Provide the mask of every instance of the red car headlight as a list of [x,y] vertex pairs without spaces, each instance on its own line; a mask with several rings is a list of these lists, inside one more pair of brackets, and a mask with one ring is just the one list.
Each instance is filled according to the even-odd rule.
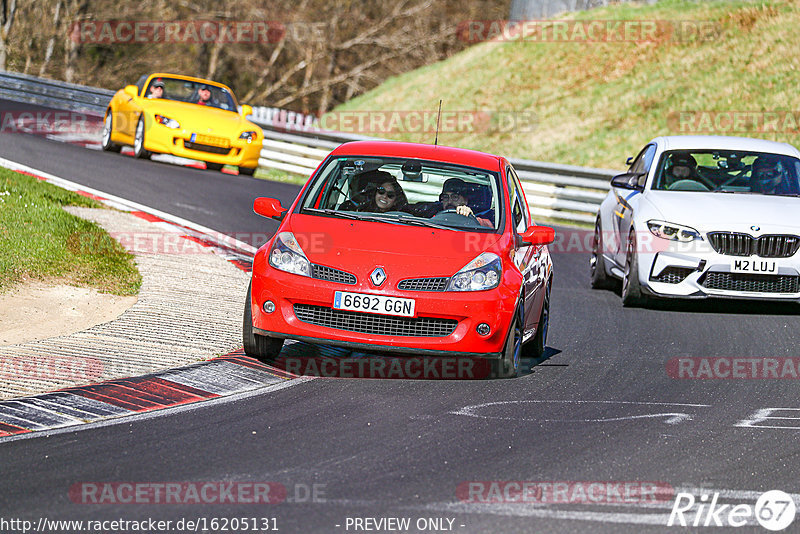
[[311,277],[311,265],[299,244],[291,232],[281,232],[275,239],[269,253],[269,264],[275,268],[283,271],[304,276]]
[[474,259],[454,275],[448,284],[447,291],[478,291],[492,289],[498,286],[501,277],[502,267],[500,257],[494,253],[484,252]]

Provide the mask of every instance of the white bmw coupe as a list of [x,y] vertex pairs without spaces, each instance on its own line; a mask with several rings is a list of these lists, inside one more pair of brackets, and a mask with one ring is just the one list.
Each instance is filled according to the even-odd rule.
[[800,151],[787,144],[747,138],[707,136],[673,136],[656,138],[646,145],[636,158],[629,158],[629,171],[612,179],[610,192],[601,204],[596,221],[594,244],[591,259],[591,285],[595,288],[612,286],[614,279],[622,279],[622,302],[627,306],[640,304],[650,296],[689,298],[722,297],[731,298],[800,301]]

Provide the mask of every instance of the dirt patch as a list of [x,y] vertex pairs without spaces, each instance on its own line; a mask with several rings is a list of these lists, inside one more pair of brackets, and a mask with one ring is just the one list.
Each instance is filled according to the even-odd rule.
[[40,282],[28,282],[0,295],[0,346],[15,344],[74,333],[115,319],[136,303],[138,297],[132,296],[125,297],[100,293],[95,289],[83,288],[64,285],[50,285]]

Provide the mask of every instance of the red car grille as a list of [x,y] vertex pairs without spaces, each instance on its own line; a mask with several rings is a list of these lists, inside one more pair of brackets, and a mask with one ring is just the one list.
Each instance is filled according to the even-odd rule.
[[294,304],[294,313],[300,321],[310,324],[349,331],[370,334],[392,336],[423,337],[446,337],[452,334],[458,324],[457,320],[425,317],[414,318],[398,317],[382,315],[353,312],[312,305]]
[[316,264],[312,264],[312,278],[319,279],[339,283],[353,285],[357,282],[355,275],[344,271],[329,267]]
[[445,277],[436,277],[434,278],[422,278],[402,280],[398,285],[398,289],[402,290],[419,291],[431,291],[438,292],[445,291],[451,278]]

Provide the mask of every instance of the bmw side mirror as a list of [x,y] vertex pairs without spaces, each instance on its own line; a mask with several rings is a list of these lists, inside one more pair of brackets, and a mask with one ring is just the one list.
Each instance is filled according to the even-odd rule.
[[618,175],[612,178],[611,185],[613,187],[632,190],[641,190],[644,188],[639,185],[639,180],[645,173],[632,172],[634,173],[626,173]]
[[627,157],[627,158],[625,162],[626,165],[630,166],[632,163],[634,159],[634,157],[632,156]]
[[124,93],[132,97],[137,97],[138,95],[138,87],[135,85],[128,85],[124,87]]
[[535,245],[547,245],[553,243],[555,239],[555,231],[553,228],[544,226],[531,226],[526,231],[519,235],[519,240],[522,246]]
[[279,200],[265,197],[260,197],[255,199],[253,208],[255,213],[265,217],[281,221],[288,210],[283,208]]

